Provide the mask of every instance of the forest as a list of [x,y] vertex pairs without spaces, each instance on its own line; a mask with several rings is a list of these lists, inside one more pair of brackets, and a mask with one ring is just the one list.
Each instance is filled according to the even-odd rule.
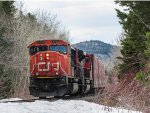
[[119,22],[123,29],[123,31],[120,37],[121,47],[121,52],[120,50],[121,55],[117,57],[118,60],[116,65],[112,72],[113,73],[110,80],[112,84],[111,85],[113,86],[108,87],[106,95],[105,95],[107,99],[106,103],[109,103],[110,105],[123,106],[130,109],[133,109],[141,111],[145,113],[149,113],[150,112],[149,107],[150,99],[149,101],[150,93],[150,62],[150,58],[149,60],[150,54],[150,15],[149,10],[150,2],[142,1],[115,1],[116,4],[120,6],[123,10],[116,9],[117,15]]
[[45,11],[40,11],[39,9],[38,13],[32,14],[30,12],[26,13],[23,12],[23,4],[20,2],[19,6],[15,5],[15,1],[0,1],[0,53],[1,51],[0,58],[0,98],[18,97],[22,97],[23,98],[29,95],[28,90],[28,85],[29,79],[28,81],[29,74],[28,76],[29,70],[29,52],[27,47],[34,41],[41,39],[62,39],[67,41],[68,31],[65,30],[65,29],[57,19],[57,16],[52,14]]
[[[120,52],[121,54],[117,57],[117,61],[114,68],[107,74],[108,82],[105,91],[101,94],[98,93],[95,97],[88,99],[94,102],[99,103],[110,106],[124,107],[129,109],[138,110],[146,113],[150,113],[150,48],[150,2],[134,1],[122,1],[116,0],[115,4],[119,5],[123,10],[116,9],[116,13],[119,20],[120,25],[122,26],[123,30],[119,38],[121,43],[121,48]],[[24,13],[22,9],[22,5],[16,6],[14,1],[0,1],[0,65],[0,98],[8,98],[13,97],[26,98],[30,98],[28,89],[29,65],[28,45],[32,42],[36,40],[43,39],[62,39],[68,41],[69,34],[57,19],[57,16],[52,14],[45,11],[38,11],[38,13]]]

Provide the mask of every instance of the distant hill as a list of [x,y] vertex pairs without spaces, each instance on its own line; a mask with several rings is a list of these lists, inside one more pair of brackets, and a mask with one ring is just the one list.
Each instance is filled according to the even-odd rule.
[[75,47],[82,50],[87,53],[94,54],[101,59],[103,63],[107,69],[108,70],[112,68],[116,59],[117,55],[120,54],[120,47],[111,45],[112,44],[108,44],[101,41],[96,40],[92,40],[90,41],[86,41],[74,44],[72,45]]

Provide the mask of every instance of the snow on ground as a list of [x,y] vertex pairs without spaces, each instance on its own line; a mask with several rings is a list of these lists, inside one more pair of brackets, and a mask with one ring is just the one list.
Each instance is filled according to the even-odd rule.
[[[126,109],[113,108],[100,105],[93,103],[88,102],[81,100],[59,100],[52,102],[45,101],[39,100],[38,100],[34,102],[15,103],[7,102],[9,103],[2,103],[2,101],[0,101],[0,113],[140,113],[140,112],[125,110]],[[10,101],[15,100],[21,100],[16,98],[14,99],[6,99]]]
[[23,100],[19,98],[11,98],[9,99],[4,99],[0,100],[0,102],[11,101]]

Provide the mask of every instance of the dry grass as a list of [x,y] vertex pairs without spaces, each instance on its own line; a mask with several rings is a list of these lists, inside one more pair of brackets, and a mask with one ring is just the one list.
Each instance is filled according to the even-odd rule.
[[[150,113],[150,84],[146,85],[143,84],[135,80],[133,76],[131,76],[132,74],[131,72],[128,77],[127,77],[123,80],[115,84],[113,84],[107,85],[106,89],[105,90],[102,94],[98,94],[89,101],[92,101],[101,104],[105,105],[105,106],[122,107],[131,110],[142,111],[144,113]],[[109,107],[105,108],[108,110],[109,110]]]

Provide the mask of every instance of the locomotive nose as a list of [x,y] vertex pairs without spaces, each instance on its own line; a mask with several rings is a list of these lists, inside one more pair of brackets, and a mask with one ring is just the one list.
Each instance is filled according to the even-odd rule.
[[56,55],[54,55],[49,52],[50,53],[45,53],[44,55],[40,55],[40,61],[38,63],[38,70],[40,74],[41,72],[41,75],[50,76],[48,77],[53,76],[54,76],[59,74],[59,70],[60,62],[58,58],[58,55],[54,54]]
[[48,51],[50,52],[40,52],[35,55],[32,59],[31,61],[34,61],[30,64],[32,64],[31,69],[32,67],[33,71],[31,73],[32,76],[41,77],[56,77],[56,76],[58,77],[63,75],[64,77],[64,74],[62,74],[66,71],[64,71],[66,63],[65,65],[65,59],[63,58],[66,58],[62,55],[56,52]]

